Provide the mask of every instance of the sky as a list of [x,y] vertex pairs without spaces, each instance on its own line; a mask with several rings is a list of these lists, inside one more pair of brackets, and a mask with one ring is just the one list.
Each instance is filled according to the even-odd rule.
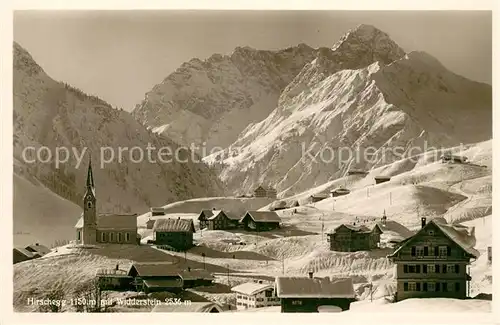
[[313,47],[330,47],[348,30],[362,23],[373,25],[385,32],[407,52],[415,50],[425,51],[437,58],[451,71],[473,80],[492,84],[492,14],[487,11],[152,11],[129,11],[15,11],[14,16],[14,40],[30,52],[35,60],[53,79],[66,82],[90,94],[98,96],[112,105],[130,111],[144,98],[145,94],[183,63],[193,58],[205,59],[216,53],[229,54],[238,46],[249,46],[257,49],[274,50],[305,43]]

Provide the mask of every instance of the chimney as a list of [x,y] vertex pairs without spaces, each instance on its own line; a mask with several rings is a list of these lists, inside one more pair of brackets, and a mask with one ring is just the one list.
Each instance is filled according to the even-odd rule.
[[311,278],[312,280],[313,276],[314,273],[312,271],[307,274],[309,274],[309,278]]
[[426,217],[422,217],[421,220],[421,226],[422,228],[425,227],[426,223]]
[[261,280],[259,280],[258,283],[261,284],[264,282]]
[[187,269],[189,273],[191,270],[191,268],[189,267]]
[[116,268],[114,269],[118,270],[119,268],[119,264],[116,264]]
[[39,243],[34,244],[37,246],[39,246]]

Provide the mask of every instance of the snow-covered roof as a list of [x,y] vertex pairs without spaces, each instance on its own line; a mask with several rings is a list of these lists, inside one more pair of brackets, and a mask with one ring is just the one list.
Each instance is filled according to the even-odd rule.
[[281,222],[281,219],[276,212],[272,211],[247,211],[244,216],[241,220],[247,215],[248,215],[256,222]]
[[215,210],[211,212],[213,212],[213,215],[207,218],[207,220],[212,220],[217,218],[221,213],[227,217],[229,219],[234,220],[238,220],[240,219],[238,215],[228,212],[221,210]]
[[144,283],[147,287],[152,288],[181,288],[183,287],[183,283],[182,279],[178,278],[176,279],[151,279],[143,280]]
[[134,269],[136,271],[138,276],[143,277],[153,277],[158,276],[156,277],[169,276],[179,276],[179,270],[170,264],[163,263],[134,263],[130,268],[127,274],[132,275],[131,273]]
[[415,234],[403,225],[395,221],[391,220],[386,220],[385,222],[383,221],[377,223],[377,224],[384,234],[385,233],[392,232],[398,235],[403,238],[403,239],[411,236]]
[[248,282],[236,286],[231,289],[231,291],[248,295],[254,295],[263,291],[274,288],[274,284],[264,283],[252,282]]
[[212,217],[214,213],[213,214],[213,210],[210,210],[206,209],[201,211],[198,217],[198,220],[200,220]]
[[[137,214],[100,214],[97,218],[97,229],[137,229]],[[75,228],[83,228],[83,212],[82,215],[75,225]]]
[[13,249],[17,251],[20,253],[25,256],[29,258],[33,258],[36,255],[40,255],[36,253],[34,253],[29,251],[24,248],[17,247]]
[[45,246],[37,243],[38,244],[33,244],[25,247],[25,249],[32,252],[37,253],[40,255],[44,255],[50,252],[51,252],[51,250]]
[[440,217],[433,219],[429,222],[423,227],[414,235],[408,238],[402,242],[403,244],[398,247],[390,256],[394,256],[405,246],[416,236],[422,231],[427,228],[431,223],[438,227],[448,238],[454,242],[468,253],[476,258],[480,256],[480,254],[474,247],[476,242],[475,237],[474,231],[474,227],[469,227],[459,224],[448,224],[444,218]]
[[215,303],[211,302],[188,302],[190,303],[174,304],[157,304],[152,310],[152,312],[196,312],[207,313],[214,312],[215,309],[218,312],[224,312],[221,306]]
[[363,225],[357,225],[345,224],[341,224],[341,225],[335,228],[334,231],[335,232],[339,229],[343,227],[345,227],[354,232],[363,233],[367,232],[371,232],[371,231],[367,226]]
[[154,223],[153,231],[158,232],[195,232],[194,225],[192,219],[186,219],[176,218],[178,219],[170,218],[165,219],[160,219],[156,220],[155,225]]
[[203,269],[195,269],[191,270],[184,270],[179,272],[179,274],[183,280],[196,280],[200,279],[209,280],[213,280],[214,276],[209,272]]
[[331,278],[327,277],[323,278],[295,277],[276,277],[276,295],[280,298],[354,298],[355,296],[352,279],[350,278]]

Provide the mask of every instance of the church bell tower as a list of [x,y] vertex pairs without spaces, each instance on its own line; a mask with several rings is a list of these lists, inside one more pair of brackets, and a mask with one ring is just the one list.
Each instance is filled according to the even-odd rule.
[[83,233],[82,240],[83,244],[95,244],[97,241],[97,226],[96,203],[95,186],[93,176],[91,161],[91,156],[89,156],[89,161],[86,184],[86,190],[83,201]]

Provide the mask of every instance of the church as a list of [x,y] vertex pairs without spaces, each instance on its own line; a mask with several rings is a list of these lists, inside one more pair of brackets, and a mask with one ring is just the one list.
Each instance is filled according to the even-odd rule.
[[83,212],[81,217],[75,226],[76,230],[76,240],[77,244],[92,245],[99,243],[126,244],[139,244],[140,239],[137,234],[137,214],[97,214],[97,209],[96,202],[97,200],[92,170],[91,159],[89,159],[89,163],[86,184],[86,191],[83,200]]

